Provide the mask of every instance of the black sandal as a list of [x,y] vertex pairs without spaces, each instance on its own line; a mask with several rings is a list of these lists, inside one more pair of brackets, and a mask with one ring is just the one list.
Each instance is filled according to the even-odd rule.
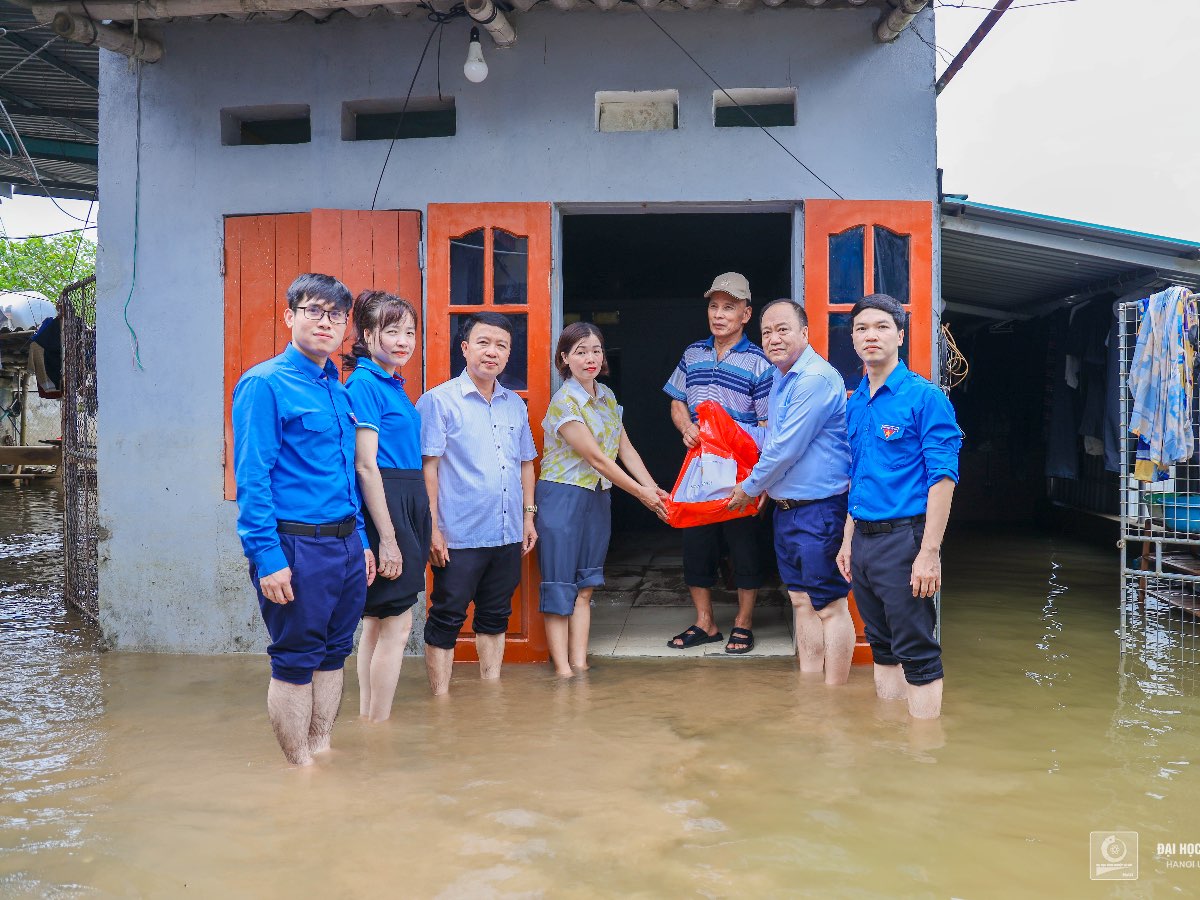
[[722,641],[724,637],[720,631],[713,635],[709,635],[702,629],[694,625],[670,639],[666,644],[673,649],[687,649],[709,643]]
[[[726,644],[725,651],[728,654],[744,654],[750,652],[754,647],[755,643],[753,633],[751,629],[738,627],[731,628],[729,643]],[[732,648],[731,645],[736,643],[747,645],[739,649]]]

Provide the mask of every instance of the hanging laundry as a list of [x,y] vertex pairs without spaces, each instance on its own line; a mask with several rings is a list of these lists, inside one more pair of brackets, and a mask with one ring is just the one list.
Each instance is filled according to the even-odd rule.
[[1190,459],[1194,451],[1195,442],[1191,421],[1192,367],[1194,350],[1188,338],[1189,329],[1197,323],[1196,307],[1183,287],[1171,287],[1142,301],[1140,326],[1129,373],[1129,387],[1132,398],[1132,411],[1128,430],[1139,438],[1134,474],[1138,480],[1150,482],[1165,480],[1168,465]]

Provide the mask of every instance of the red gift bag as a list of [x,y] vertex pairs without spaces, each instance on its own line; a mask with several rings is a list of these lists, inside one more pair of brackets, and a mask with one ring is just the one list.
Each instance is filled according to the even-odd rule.
[[735,422],[716,401],[702,401],[697,407],[699,438],[695,446],[688,451],[669,500],[665,501],[668,524],[679,529],[756,515],[759,510],[759,500],[755,499],[741,511],[733,511],[726,507],[734,485],[744,480],[758,460],[759,452],[753,438]]

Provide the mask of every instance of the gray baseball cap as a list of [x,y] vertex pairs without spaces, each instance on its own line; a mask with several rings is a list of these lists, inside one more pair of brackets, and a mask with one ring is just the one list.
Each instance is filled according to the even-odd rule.
[[714,279],[711,288],[704,294],[704,298],[710,298],[714,293],[725,292],[736,298],[749,302],[751,298],[750,287],[747,279],[741,274],[734,272],[727,272]]

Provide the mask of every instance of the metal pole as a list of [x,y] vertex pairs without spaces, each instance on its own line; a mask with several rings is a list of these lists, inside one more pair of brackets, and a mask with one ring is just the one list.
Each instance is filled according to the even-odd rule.
[[1003,15],[1012,4],[1014,0],[998,0],[993,8],[956,56],[936,83],[935,88],[935,93],[940,94],[957,73]]

